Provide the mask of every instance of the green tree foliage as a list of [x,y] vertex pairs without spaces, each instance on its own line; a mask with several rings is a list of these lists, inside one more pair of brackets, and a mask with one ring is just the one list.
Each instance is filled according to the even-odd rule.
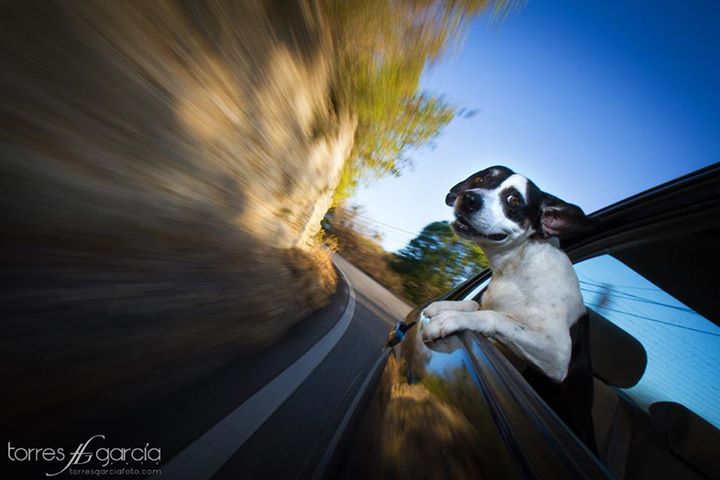
[[405,295],[418,305],[442,294],[487,266],[488,262],[484,253],[477,244],[466,242],[455,235],[447,221],[430,223],[404,248],[397,253],[391,264],[392,268],[402,275]]
[[353,151],[346,163],[335,196],[335,204],[350,196],[361,180],[368,180],[390,174],[397,175],[411,163],[408,155],[410,151],[429,144],[454,117],[456,110],[441,97],[419,91],[420,77],[426,66],[436,60],[463,31],[471,17],[493,5],[498,12],[507,2],[488,0],[357,0],[349,1],[327,0],[321,4],[331,27],[335,56],[335,99],[338,108],[352,112],[358,120]]

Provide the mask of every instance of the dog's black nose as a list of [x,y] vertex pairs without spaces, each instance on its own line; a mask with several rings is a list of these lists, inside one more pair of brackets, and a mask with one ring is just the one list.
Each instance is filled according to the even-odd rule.
[[457,204],[457,212],[464,214],[469,214],[477,211],[482,208],[482,197],[478,193],[471,191],[465,191],[460,194]]

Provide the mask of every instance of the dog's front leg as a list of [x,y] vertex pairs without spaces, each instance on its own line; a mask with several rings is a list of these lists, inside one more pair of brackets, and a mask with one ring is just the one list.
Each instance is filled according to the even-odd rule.
[[445,311],[449,311],[470,312],[479,310],[480,306],[475,300],[467,300],[465,301],[440,301],[434,302],[424,309],[422,313],[424,315],[430,319]]
[[568,331],[560,328],[552,330],[543,330],[535,329],[514,320],[501,313],[490,310],[482,310],[473,312],[445,311],[441,312],[424,325],[422,333],[424,339],[431,340],[443,337],[460,330],[472,330],[494,338],[507,346],[515,353],[529,360],[546,375],[557,382],[562,382],[566,377],[569,364],[572,345]]

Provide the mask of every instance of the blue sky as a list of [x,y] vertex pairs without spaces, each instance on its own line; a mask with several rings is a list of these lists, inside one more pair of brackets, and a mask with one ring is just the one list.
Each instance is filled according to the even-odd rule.
[[454,105],[481,110],[474,119],[455,119],[437,140],[435,148],[412,155],[417,166],[399,178],[385,178],[359,191],[351,201],[364,207],[366,219],[384,236],[383,243],[388,250],[398,250],[426,224],[439,219],[451,219],[452,213],[443,200],[450,187],[470,174],[493,164],[504,164],[533,179],[542,189],[579,205],[590,212],[645,189],[720,160],[720,40],[716,31],[720,21],[720,2],[529,0],[526,5],[497,25],[482,17],[473,22],[462,45],[453,55],[429,69],[423,79],[423,88],[444,95]]

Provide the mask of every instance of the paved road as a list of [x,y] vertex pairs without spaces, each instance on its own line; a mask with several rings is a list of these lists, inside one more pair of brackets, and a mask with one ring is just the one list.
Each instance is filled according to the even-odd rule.
[[[293,328],[279,341],[264,351],[240,357],[200,380],[190,384],[171,395],[147,404],[134,404],[114,413],[82,422],[70,421],[62,432],[61,445],[69,451],[93,435],[106,435],[105,447],[141,447],[147,444],[161,448],[163,473],[159,479],[260,478],[306,478],[311,476],[360,386],[380,354],[388,332],[398,319],[404,318],[410,308],[374,281],[337,255],[334,260],[347,281],[342,281],[330,304]],[[42,462],[8,462],[14,478],[43,478],[50,465]],[[42,432],[44,427],[41,417],[29,430]],[[157,468],[153,461],[148,465],[128,465],[140,468]],[[54,441],[44,445],[27,445],[35,447],[56,446]]]
[[[274,347],[264,359],[252,359],[252,364],[239,369],[252,372],[254,377],[236,381],[235,403],[224,402],[224,413],[213,423],[207,423],[207,415],[203,414],[205,428],[201,433],[195,428],[193,441],[179,449],[174,445],[172,456],[164,455],[167,460],[160,478],[211,478],[215,479],[258,478],[306,478],[311,476],[360,386],[380,355],[388,330],[409,311],[410,307],[391,294],[376,282],[337,255],[334,261],[346,279],[331,305],[314,318],[308,319],[297,333]],[[196,424],[197,402],[193,401],[182,416]],[[213,389],[212,397],[230,395],[226,389]],[[237,370],[231,366],[225,376]]]

